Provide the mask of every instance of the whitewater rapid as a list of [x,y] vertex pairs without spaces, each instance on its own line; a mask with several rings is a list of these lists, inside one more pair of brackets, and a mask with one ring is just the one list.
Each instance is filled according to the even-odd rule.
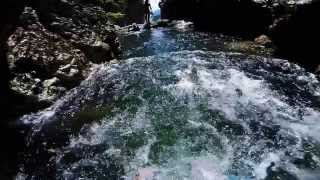
[[[155,179],[190,179],[195,180],[228,179],[264,179],[268,177],[267,170],[271,163],[276,163],[272,170],[281,177],[302,179],[311,172],[316,173],[315,169],[319,168],[319,106],[314,102],[319,96],[319,83],[313,74],[307,73],[300,67],[283,60],[258,57],[232,53],[201,51],[181,51],[151,56],[127,59],[121,62],[97,66],[89,78],[50,108],[42,112],[22,117],[23,122],[34,123],[34,130],[30,138],[31,144],[35,141],[55,141],[56,137],[66,136],[68,144],[60,148],[45,150],[54,152],[54,162],[57,179],[99,179],[103,178],[131,180],[139,172],[147,177],[152,175]],[[45,139],[35,140],[40,136]]]
[[158,180],[253,180],[289,179],[314,180],[320,179],[320,127],[319,123],[320,111],[320,84],[315,75],[307,72],[302,68],[285,60],[231,52],[223,49],[224,41],[210,34],[166,29],[159,29],[128,35],[121,40],[125,50],[122,60],[94,66],[89,77],[78,86],[70,91],[49,108],[37,113],[26,115],[18,120],[31,128],[26,137],[27,147],[22,156],[20,171],[16,179],[63,179]]

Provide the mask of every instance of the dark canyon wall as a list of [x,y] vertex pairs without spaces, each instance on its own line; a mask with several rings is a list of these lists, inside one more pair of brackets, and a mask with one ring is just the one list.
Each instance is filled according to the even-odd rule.
[[43,0],[0,0],[0,106],[1,110],[0,127],[0,141],[4,144],[0,149],[0,179],[9,179],[17,173],[16,160],[17,154],[23,147],[23,132],[25,128],[15,123],[15,117],[47,107],[68,90],[80,83],[88,74],[92,64],[106,62],[116,58],[120,51],[120,45],[117,36],[116,24],[139,22],[143,21],[143,11],[135,11],[135,9],[142,9],[142,1],[138,0]]
[[313,1],[312,3],[300,5],[295,8],[293,12],[287,15],[276,18],[273,24],[270,29],[270,35],[272,38],[274,43],[278,48],[278,53],[282,56],[286,58],[290,59],[305,66],[308,70],[313,71],[319,72],[319,67],[320,61],[319,54],[320,30],[320,1]]
[[163,18],[174,19],[181,19],[192,20],[195,24],[198,29],[213,31],[218,32],[233,33],[245,35],[256,35],[267,30],[268,26],[272,22],[272,18],[271,14],[267,9],[262,7],[258,4],[253,2],[250,0],[216,0],[165,0],[162,8]]
[[123,25],[127,23],[139,22],[143,21],[143,0],[110,0],[108,1],[100,0],[5,0],[0,2],[1,13],[0,20],[0,46],[1,79],[0,83],[1,87],[0,93],[1,99],[1,105],[7,113],[4,117],[11,116],[12,117],[37,110],[48,106],[56,99],[69,89],[77,85],[85,78],[92,63],[102,63],[116,58],[120,51],[120,45],[118,41],[116,28],[115,24]]
[[295,1],[288,1],[268,0],[258,3],[252,0],[163,0],[162,7],[162,17],[166,19],[181,19],[193,21],[196,27],[201,30],[240,35],[247,38],[252,39],[262,34],[266,34],[271,37],[277,49],[276,54],[281,57],[297,62],[311,71],[319,70],[318,65],[320,64],[317,45],[320,39],[319,19],[320,15],[320,0],[314,0],[308,3],[295,3]]
[[127,20],[126,24],[138,23],[140,24],[144,23],[144,10],[143,6],[144,0],[130,0],[128,1],[127,16]]
[[0,103],[0,107],[7,107],[8,98],[9,90],[9,77],[10,77],[7,59],[6,56],[7,49],[7,45],[6,43],[8,38],[13,32],[17,23],[19,16],[23,10],[23,8],[25,5],[25,1],[21,0],[22,1],[16,0],[4,0],[1,2],[0,9],[0,96],[1,100]]

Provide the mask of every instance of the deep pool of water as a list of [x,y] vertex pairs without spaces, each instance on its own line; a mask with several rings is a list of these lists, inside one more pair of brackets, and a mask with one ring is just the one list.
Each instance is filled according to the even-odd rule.
[[130,180],[137,179],[146,180],[151,177],[158,180],[237,180],[270,179],[292,180],[296,179],[307,180],[320,180],[320,113],[319,108],[320,84],[313,74],[308,73],[300,67],[283,60],[230,52],[224,49],[224,42],[219,36],[182,30],[178,30],[168,29],[158,29],[141,33],[123,35],[121,39],[124,50],[122,60],[95,66],[90,76],[78,87],[72,90],[51,107],[41,112],[24,116],[18,120],[32,127],[27,136],[27,148],[21,156],[21,170],[16,179],[105,179],[115,180],[119,179]]

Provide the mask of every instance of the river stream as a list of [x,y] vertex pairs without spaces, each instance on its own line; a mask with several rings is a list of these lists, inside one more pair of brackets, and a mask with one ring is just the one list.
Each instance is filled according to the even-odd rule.
[[101,65],[96,65],[88,78],[49,108],[40,112],[22,117],[18,121],[32,127],[26,138],[28,147],[22,155],[21,170],[16,179],[68,179],[152,180],[269,180],[273,179],[290,180],[320,180],[320,84],[316,77],[299,66],[283,60],[233,52],[224,49],[224,41],[218,36],[186,30],[179,26],[174,29],[161,28],[143,32],[123,35],[121,39],[124,51],[121,60]]

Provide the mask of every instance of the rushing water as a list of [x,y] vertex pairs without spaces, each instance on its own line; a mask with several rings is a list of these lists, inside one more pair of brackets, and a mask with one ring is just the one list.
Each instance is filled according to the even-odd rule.
[[215,37],[204,33],[182,32],[166,29],[158,29],[151,32],[127,35],[122,40],[125,50],[123,60],[95,67],[89,78],[48,109],[38,113],[25,116],[19,120],[33,127],[27,137],[28,145],[22,157],[21,172],[16,178],[45,179],[100,179],[149,180],[153,178],[159,180],[233,180],[270,179],[292,180],[296,179],[311,180],[320,179],[320,113],[319,108],[320,84],[313,74],[307,73],[300,67],[283,60],[266,58],[223,51],[223,43]]

